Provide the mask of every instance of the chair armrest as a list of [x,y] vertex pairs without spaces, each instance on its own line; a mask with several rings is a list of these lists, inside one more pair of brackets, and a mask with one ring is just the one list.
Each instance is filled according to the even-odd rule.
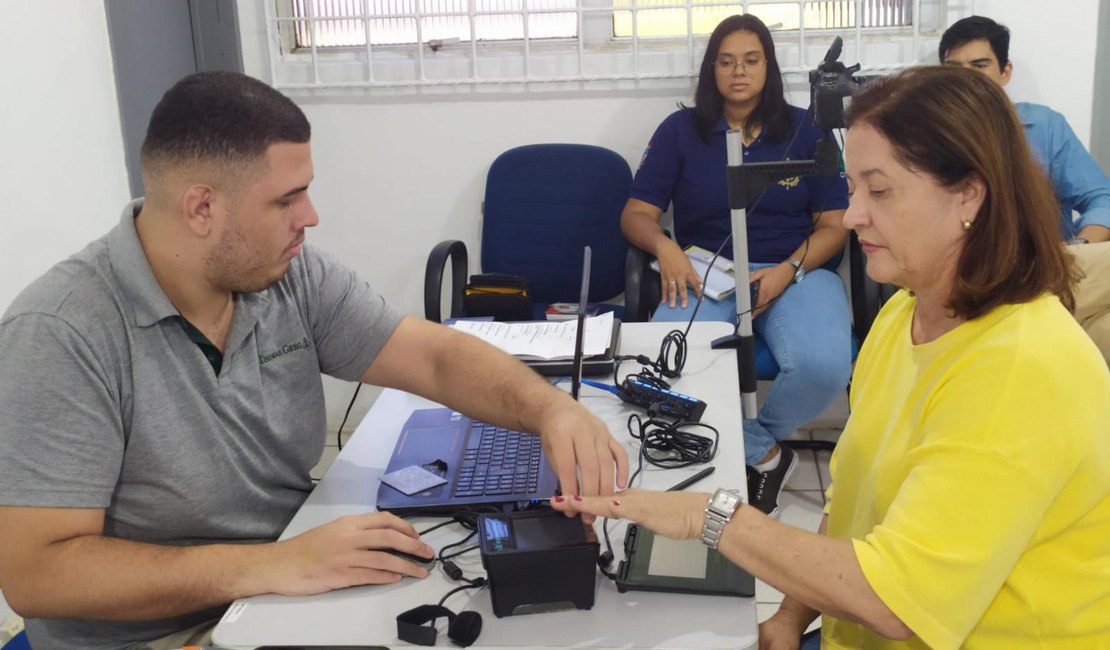
[[449,317],[458,317],[463,315],[463,305],[464,291],[467,280],[468,256],[464,242],[457,240],[445,240],[436,245],[429,254],[425,272],[424,299],[425,317],[434,322],[442,322],[441,313],[441,306],[443,275],[447,260],[451,261],[451,304]]
[[647,322],[659,303],[661,296],[659,274],[649,266],[655,258],[642,249],[630,244],[626,255],[625,274],[625,322]]
[[[661,290],[659,273],[650,267],[651,262],[656,258],[652,255],[629,242],[626,258],[625,273],[625,322],[648,322],[661,300]],[[669,238],[673,238],[669,230],[664,228],[663,233]]]
[[643,322],[647,320],[647,311],[642,298],[642,289],[644,282],[644,277],[648,269],[649,255],[644,251],[633,245],[629,245],[626,256],[625,271],[625,321],[632,322]]

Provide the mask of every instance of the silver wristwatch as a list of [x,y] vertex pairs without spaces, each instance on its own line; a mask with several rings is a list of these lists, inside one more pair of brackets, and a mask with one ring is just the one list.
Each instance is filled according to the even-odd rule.
[[805,277],[806,271],[801,261],[793,258],[790,258],[786,261],[795,268],[793,279],[793,283],[798,283]]
[[702,543],[713,549],[717,548],[722,534],[725,527],[743,501],[738,490],[727,490],[722,488],[717,490],[711,497],[705,510],[705,518],[700,538]]

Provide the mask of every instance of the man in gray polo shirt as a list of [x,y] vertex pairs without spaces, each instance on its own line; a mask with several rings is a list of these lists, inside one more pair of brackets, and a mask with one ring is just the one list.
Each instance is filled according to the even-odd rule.
[[202,73],[185,78],[167,92],[153,113],[141,156],[146,199],[127,206],[114,230],[33,282],[0,319],[0,588],[16,611],[23,614],[35,649],[161,647],[209,627],[229,601],[259,593],[308,594],[359,584],[387,583],[426,575],[425,569],[381,549],[432,556],[411,525],[388,513],[371,513],[341,519],[280,543],[274,542],[313,486],[308,473],[321,457],[326,424],[320,373],[415,392],[479,418],[540,434],[566,493],[608,493],[627,482],[627,457],[598,419],[522,365],[479,340],[398,312],[347,269],[304,243],[304,231],[319,221],[306,191],[313,176],[307,121],[295,104],[261,82],[232,73]]

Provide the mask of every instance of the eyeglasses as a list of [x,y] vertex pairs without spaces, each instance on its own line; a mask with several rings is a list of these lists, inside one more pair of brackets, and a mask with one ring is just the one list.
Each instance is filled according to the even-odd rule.
[[742,68],[745,73],[758,70],[766,63],[766,59],[762,56],[754,55],[738,59],[728,56],[721,56],[716,59],[715,63],[717,70],[721,72],[734,73],[738,68]]

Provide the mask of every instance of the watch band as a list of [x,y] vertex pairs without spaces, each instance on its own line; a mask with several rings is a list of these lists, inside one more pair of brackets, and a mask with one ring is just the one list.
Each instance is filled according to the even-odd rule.
[[802,261],[794,258],[790,258],[786,261],[793,266],[795,270],[792,282],[797,283],[801,281],[804,277],[806,272],[802,265]]
[[701,542],[713,550],[718,547],[723,530],[743,501],[737,490],[727,490],[722,488],[717,490],[709,499],[705,512],[705,518],[700,536]]

